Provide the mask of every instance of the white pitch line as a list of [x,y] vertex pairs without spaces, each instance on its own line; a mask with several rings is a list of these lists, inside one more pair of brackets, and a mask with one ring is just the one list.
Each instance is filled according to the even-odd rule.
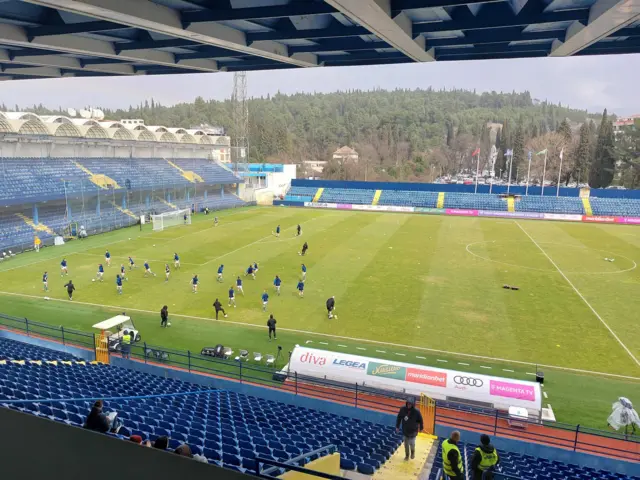
[[526,375],[534,376],[536,375],[535,373],[527,372],[526,371]]
[[347,348],[347,346],[345,345],[338,344],[338,347]]
[[406,356],[406,354],[399,353],[395,353],[395,355],[402,356]]
[[544,398],[547,399],[548,399],[548,395],[547,395],[546,391],[543,391]]
[[360,347],[355,347],[359,350],[363,350],[362,351],[366,350],[366,348]]
[[[305,335],[310,335],[350,341],[356,343],[367,343],[384,346],[444,354],[455,356],[460,356],[491,361],[515,363],[520,365],[535,366],[571,372],[640,381],[640,377],[601,372],[553,365],[527,362],[523,361],[456,352],[409,345],[378,341],[369,339],[344,336],[289,328],[279,327],[281,331],[285,331]],[[156,315],[156,311],[142,309],[126,306],[119,306],[76,301],[71,302],[62,298],[52,298],[48,300],[58,302],[96,307],[122,312],[127,310]],[[182,318],[198,320],[245,327],[263,329],[262,325],[243,322],[238,322],[227,320],[217,320],[213,318],[174,313],[171,316]],[[43,300],[43,296],[25,294],[13,292],[0,291],[0,295],[4,295]],[[386,353],[386,351],[375,350],[379,353]]]
[[458,365],[469,366],[469,364],[467,363],[462,362],[458,362]]
[[515,221],[516,224],[534,244],[543,254],[572,288],[575,292],[578,295],[597,318],[606,328],[638,366],[640,367],[640,362],[633,354],[617,335],[602,318],[594,308],[559,267],[555,262],[528,232],[520,225],[518,221]]
[[446,363],[449,361],[441,359],[437,359],[438,362]]
[[426,360],[426,357],[420,356],[416,356],[416,358]]
[[313,343],[313,341],[309,340],[308,340],[304,343],[306,344]]
[[514,370],[510,369],[503,369],[503,371],[508,372],[514,373]]
[[323,345],[328,345],[328,342],[318,342]]
[[492,367],[488,366],[480,366],[480,368],[489,369],[493,368]]

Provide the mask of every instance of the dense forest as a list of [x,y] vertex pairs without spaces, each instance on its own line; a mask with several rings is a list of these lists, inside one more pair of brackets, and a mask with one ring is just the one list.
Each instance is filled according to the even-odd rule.
[[[328,178],[427,181],[441,175],[475,171],[476,161],[472,154],[479,146],[481,167],[488,165],[491,144],[499,147],[495,173],[508,176],[507,151],[513,151],[512,181],[523,181],[529,153],[533,152],[531,179],[542,178],[542,157],[534,154],[547,150],[547,180],[558,178],[561,151],[563,155],[562,183],[592,183],[596,186],[606,186],[616,179],[629,186],[638,184],[638,167],[629,145],[622,147],[614,139],[612,120],[609,116],[533,99],[529,92],[507,93],[428,89],[424,90],[364,91],[349,91],[326,94],[273,95],[248,100],[250,157],[251,162],[272,162],[299,163],[304,160],[330,160],[332,151],[343,145],[350,145],[358,151],[361,160],[356,164],[346,165],[330,161],[324,173]],[[152,99],[125,110],[104,110],[109,119],[141,118],[149,125],[181,126],[186,128],[207,125],[223,126],[230,136],[234,136],[231,101],[207,100],[197,96],[194,102],[165,107]],[[27,110],[42,114],[60,113],[35,106]],[[624,171],[614,172],[617,162]],[[634,140],[626,138],[625,142],[633,144]]]

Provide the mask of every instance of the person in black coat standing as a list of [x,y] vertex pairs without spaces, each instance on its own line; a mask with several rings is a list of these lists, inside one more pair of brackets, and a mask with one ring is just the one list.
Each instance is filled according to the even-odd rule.
[[165,304],[165,306],[163,306],[160,312],[161,318],[161,327],[167,327],[168,325],[168,308]]
[[69,300],[72,300],[73,294],[74,290],[75,292],[75,287],[72,282],[72,280],[69,280],[69,282],[63,286],[67,289]]
[[272,332],[273,334],[273,338],[277,340],[276,333],[276,325],[277,321],[276,320],[273,316],[273,314],[270,314],[270,316],[267,322],[267,324],[269,332],[269,340],[271,340],[272,336]]
[[396,426],[396,432],[399,432],[400,427],[402,424],[402,432],[404,437],[405,455],[405,460],[414,459],[415,457],[415,443],[418,433],[422,431],[424,427],[424,424],[422,416],[419,410],[415,408],[415,401],[410,397],[406,402],[405,406],[401,407],[397,417]]

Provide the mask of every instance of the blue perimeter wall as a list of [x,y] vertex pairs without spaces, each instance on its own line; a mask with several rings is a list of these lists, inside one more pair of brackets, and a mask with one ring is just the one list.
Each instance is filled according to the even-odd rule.
[[[328,401],[293,394],[275,389],[260,387],[231,380],[192,373],[185,371],[124,359],[120,357],[111,356],[112,365],[155,375],[165,378],[170,378],[258,397],[283,403],[385,425],[395,425],[396,415],[371,411],[339,404]],[[492,437],[492,442],[498,449],[604,470],[632,476],[640,476],[640,464],[632,463],[538,444],[498,437]],[[0,329],[0,337],[2,337],[73,354],[88,361],[94,360],[94,351],[70,346],[64,346],[56,342],[22,335]],[[479,444],[480,433],[457,428],[461,433],[463,442],[471,444]],[[448,437],[455,428],[436,424],[436,435],[443,438]]]
[[[475,185],[445,184],[417,183],[382,182],[343,181],[292,179],[291,186],[319,188],[346,189],[387,190],[449,192],[464,193],[475,193]],[[596,189],[590,189],[590,197],[640,199],[640,190]],[[566,197],[579,197],[580,188],[565,188],[561,187],[558,195]],[[511,186],[508,193],[519,195],[525,195],[526,187],[520,186]],[[493,194],[507,194],[507,186],[495,184],[491,190]],[[527,194],[533,196],[540,196],[542,192],[541,187],[530,186]],[[544,196],[556,196],[556,187],[545,187]],[[489,193],[490,185],[478,185],[477,193]]]

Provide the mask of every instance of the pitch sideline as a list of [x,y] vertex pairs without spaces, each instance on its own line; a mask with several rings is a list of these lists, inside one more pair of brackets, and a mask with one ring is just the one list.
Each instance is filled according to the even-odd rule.
[[[452,355],[498,362],[504,362],[532,366],[536,366],[564,371],[632,380],[640,380],[640,377],[631,376],[566,367],[484,356],[408,345],[358,338],[281,327],[277,327],[280,331],[345,340],[355,342],[369,343],[377,345],[386,346]],[[64,299],[50,298],[49,301],[53,301],[109,309],[117,311],[131,311],[150,314],[156,314],[157,312],[148,310],[122,306],[118,306],[76,301],[70,302]],[[212,318],[202,317],[190,315],[172,313],[172,316],[176,317],[234,325],[245,327],[264,329],[262,325],[243,322],[237,322],[226,320],[216,320]],[[14,296],[26,298],[30,298],[43,300],[42,296],[0,291],[0,295]]]
[[598,313],[590,303],[582,294],[555,262],[538,243],[519,223],[518,221],[514,221],[515,223],[523,232],[543,254],[556,269],[569,285],[582,300],[597,318],[606,328],[614,338],[623,348],[629,356],[633,359],[636,364],[640,367],[640,362],[618,336]]

